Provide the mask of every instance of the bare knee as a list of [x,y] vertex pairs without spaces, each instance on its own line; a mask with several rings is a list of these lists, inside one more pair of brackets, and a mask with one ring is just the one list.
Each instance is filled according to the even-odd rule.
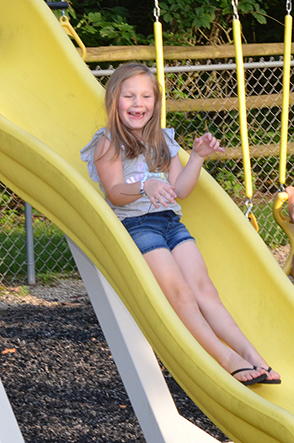
[[167,297],[170,302],[174,307],[175,304],[179,308],[188,309],[191,307],[200,311],[198,304],[198,303],[193,292],[189,286],[185,283],[181,283],[177,282],[179,283],[174,284],[171,289],[169,293],[170,294],[166,294]]
[[212,305],[216,307],[218,305],[222,305],[221,298],[220,300],[219,294],[216,288],[213,284],[209,277],[207,277],[199,281],[199,285],[195,288],[193,288],[193,292],[198,304],[199,304],[200,308],[203,306]]

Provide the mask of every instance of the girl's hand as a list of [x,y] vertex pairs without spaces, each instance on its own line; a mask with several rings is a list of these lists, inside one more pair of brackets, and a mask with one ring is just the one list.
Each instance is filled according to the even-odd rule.
[[199,138],[195,138],[192,151],[193,152],[199,156],[203,158],[207,156],[216,151],[225,153],[224,149],[220,147],[220,144],[218,140],[209,133],[206,133]]
[[160,208],[160,204],[167,208],[169,206],[168,202],[175,203],[175,199],[177,196],[174,191],[175,187],[170,185],[169,183],[159,181],[159,180],[149,179],[144,182],[144,190],[151,202],[156,208]]

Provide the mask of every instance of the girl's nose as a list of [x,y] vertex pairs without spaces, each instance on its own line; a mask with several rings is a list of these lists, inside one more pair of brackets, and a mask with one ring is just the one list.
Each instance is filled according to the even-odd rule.
[[141,97],[139,96],[135,96],[134,99],[134,103],[132,103],[136,106],[140,106],[142,102],[141,101]]

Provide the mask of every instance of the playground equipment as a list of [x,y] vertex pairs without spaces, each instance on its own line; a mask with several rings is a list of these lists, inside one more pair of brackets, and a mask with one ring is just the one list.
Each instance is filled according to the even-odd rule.
[[286,3],[285,30],[284,35],[284,56],[283,79],[283,100],[282,113],[281,132],[280,155],[279,182],[280,180],[280,191],[275,198],[273,206],[273,213],[276,221],[286,234],[288,236],[290,244],[290,252],[286,262],[283,268],[287,275],[292,274],[293,276],[293,264],[292,266],[294,251],[294,224],[291,222],[290,217],[283,213],[283,204],[288,201],[288,195],[285,191],[284,187],[286,179],[287,148],[288,136],[288,122],[289,104],[290,82],[290,71],[292,32],[292,18],[291,14],[292,4],[289,0]]
[[[80,159],[79,151],[91,138],[96,129],[105,125],[104,91],[85,65],[53,14],[43,0],[13,0],[0,3],[0,180],[26,201],[50,219],[65,232],[92,302],[148,443],[177,443],[214,441],[214,440],[178,415],[152,350],[156,352],[166,367],[191,398],[215,424],[235,442],[249,443],[292,443],[294,436],[294,377],[292,369],[294,358],[292,339],[294,332],[294,293],[292,285],[254,229],[227,195],[204,170],[193,194],[182,203],[185,223],[196,239],[210,271],[211,276],[226,306],[250,340],[273,367],[282,374],[282,384],[278,386],[258,385],[248,388],[239,383],[216,363],[201,347],[189,333],[171,308],[134,243],[106,203],[98,185],[90,180],[86,166]],[[4,424],[0,429],[0,442],[23,443],[22,437]],[[0,389],[0,416],[9,409],[5,395]],[[184,164],[189,156],[182,150],[181,158]]]
[[154,26],[154,31],[156,54],[157,78],[161,88],[162,99],[161,122],[162,128],[166,127],[166,109],[165,86],[164,63],[163,49],[162,26],[159,20],[160,14],[160,9],[158,4],[158,0],[155,0],[154,15],[155,19]]
[[[293,274],[294,236],[294,226],[289,217],[283,213],[283,205],[288,199],[288,195],[285,191],[287,152],[288,130],[289,96],[290,90],[290,70],[292,34],[292,18],[291,14],[292,6],[292,1],[286,0],[285,32],[284,33],[284,55],[283,78],[283,98],[282,111],[281,132],[279,177],[280,183],[280,191],[274,200],[273,209],[273,214],[276,221],[281,227],[289,238],[290,246],[290,253],[283,268],[287,275]],[[246,202],[247,211],[246,216],[257,231],[259,231],[257,220],[251,210],[253,206],[252,201],[252,183],[250,157],[248,138],[246,112],[246,100],[241,35],[241,27],[238,15],[238,0],[232,0],[234,14],[233,25],[234,39],[236,56],[238,87],[239,110],[240,116],[240,128],[244,167],[246,195],[248,199]]]
[[47,5],[53,10],[60,10],[62,11],[62,15],[61,15],[59,20],[61,25],[67,34],[68,35],[74,39],[78,46],[81,50],[81,56],[83,60],[85,60],[87,55],[87,51],[85,46],[84,44],[70,23],[69,19],[68,18],[65,14],[65,10],[69,8],[69,3],[64,0],[57,2],[46,2]]
[[238,0],[232,0],[233,11],[234,15],[233,22],[233,30],[236,61],[237,69],[238,91],[239,110],[241,143],[243,155],[243,159],[245,182],[246,198],[247,196],[246,207],[247,207],[246,216],[258,233],[259,230],[258,224],[256,218],[252,212],[252,194],[253,196],[252,184],[251,167],[249,145],[248,137],[247,118],[245,84],[244,74],[243,55],[241,37],[241,26],[238,13]]

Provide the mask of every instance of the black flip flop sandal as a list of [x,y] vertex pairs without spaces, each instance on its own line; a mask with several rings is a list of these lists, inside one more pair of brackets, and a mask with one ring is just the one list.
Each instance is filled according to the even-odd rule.
[[[267,384],[281,384],[281,379],[276,379],[268,380],[266,379],[261,381],[258,383]],[[267,373],[270,373],[272,369],[270,366],[268,369],[262,368],[265,369]]]
[[[262,374],[262,375],[257,377],[250,380],[244,381],[240,381],[243,385],[248,386],[257,383],[263,383],[267,376],[266,374]],[[233,376],[238,373],[243,371],[247,371],[256,370],[257,368],[258,367],[254,366],[251,368],[244,368],[238,369],[232,372],[231,375]],[[237,381],[239,381],[238,379]]]

